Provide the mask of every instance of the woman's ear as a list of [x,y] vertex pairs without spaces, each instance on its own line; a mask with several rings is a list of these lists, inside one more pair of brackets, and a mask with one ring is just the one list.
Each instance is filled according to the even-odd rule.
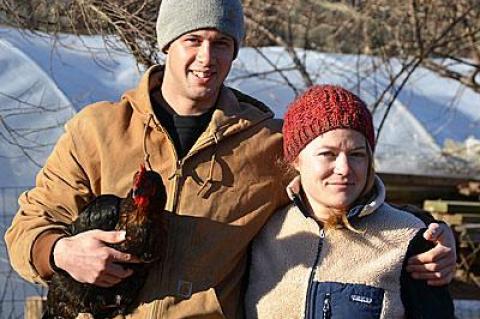
[[294,195],[296,195],[300,194],[301,186],[301,179],[300,175],[297,175],[289,184],[286,189],[289,197],[292,201],[294,199]]

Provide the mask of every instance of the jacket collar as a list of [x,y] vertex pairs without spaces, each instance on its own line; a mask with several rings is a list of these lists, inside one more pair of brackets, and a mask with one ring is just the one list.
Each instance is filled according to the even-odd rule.
[[[368,199],[366,203],[358,204],[351,208],[347,214],[348,221],[351,221],[358,218],[362,218],[369,215],[373,213],[385,202],[386,192],[384,184],[382,180],[376,175],[375,176],[374,184],[371,197]],[[288,195],[291,200],[306,217],[311,217],[310,213],[307,209],[303,199],[301,195],[301,181],[300,176],[296,176],[288,185],[286,189]]]
[[[218,142],[225,137],[246,129],[274,116],[273,112],[260,102],[250,97],[246,96],[223,85],[217,101],[216,108],[212,116],[212,120],[206,130],[199,138],[196,144],[191,148],[193,149],[210,142],[214,140]],[[159,64],[148,69],[142,77],[137,88],[126,92],[122,98],[130,103],[135,112],[141,116],[146,124],[160,126],[159,122],[154,115],[152,104],[150,98],[150,92],[161,85],[163,77],[164,67]]]
[[[122,100],[123,100],[129,103],[137,115],[141,116],[144,120],[145,124],[153,114],[154,115],[153,109],[150,97],[150,92],[157,87],[161,85],[161,82],[163,74],[163,68],[159,66],[153,66],[148,69],[141,78],[137,88],[128,91],[122,96]],[[160,124],[153,115],[154,122],[152,124]]]

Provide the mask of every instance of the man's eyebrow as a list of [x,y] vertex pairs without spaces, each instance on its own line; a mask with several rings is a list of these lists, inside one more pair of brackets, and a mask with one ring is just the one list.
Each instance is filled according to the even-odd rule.
[[218,40],[225,40],[229,41],[231,38],[232,42],[234,40],[230,37],[226,35],[221,35],[217,38],[215,39]]

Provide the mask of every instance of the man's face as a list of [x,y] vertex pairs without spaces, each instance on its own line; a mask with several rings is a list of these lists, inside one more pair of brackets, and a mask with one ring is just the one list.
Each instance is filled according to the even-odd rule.
[[170,95],[188,99],[197,103],[213,105],[218,95],[219,90],[231,67],[234,54],[234,39],[214,29],[205,29],[186,33],[171,43],[167,51],[165,75],[162,90],[167,90]]

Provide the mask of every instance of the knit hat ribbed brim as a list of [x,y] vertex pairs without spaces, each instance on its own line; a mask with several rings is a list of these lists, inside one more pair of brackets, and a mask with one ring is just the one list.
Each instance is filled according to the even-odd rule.
[[325,132],[339,128],[343,128],[356,130],[364,135],[372,151],[374,150],[375,146],[374,130],[372,116],[365,103],[357,96],[351,92],[339,86],[327,85],[317,85],[310,88],[290,104],[284,118],[283,133],[283,139],[284,159],[289,163],[294,161],[302,149],[314,139]]

